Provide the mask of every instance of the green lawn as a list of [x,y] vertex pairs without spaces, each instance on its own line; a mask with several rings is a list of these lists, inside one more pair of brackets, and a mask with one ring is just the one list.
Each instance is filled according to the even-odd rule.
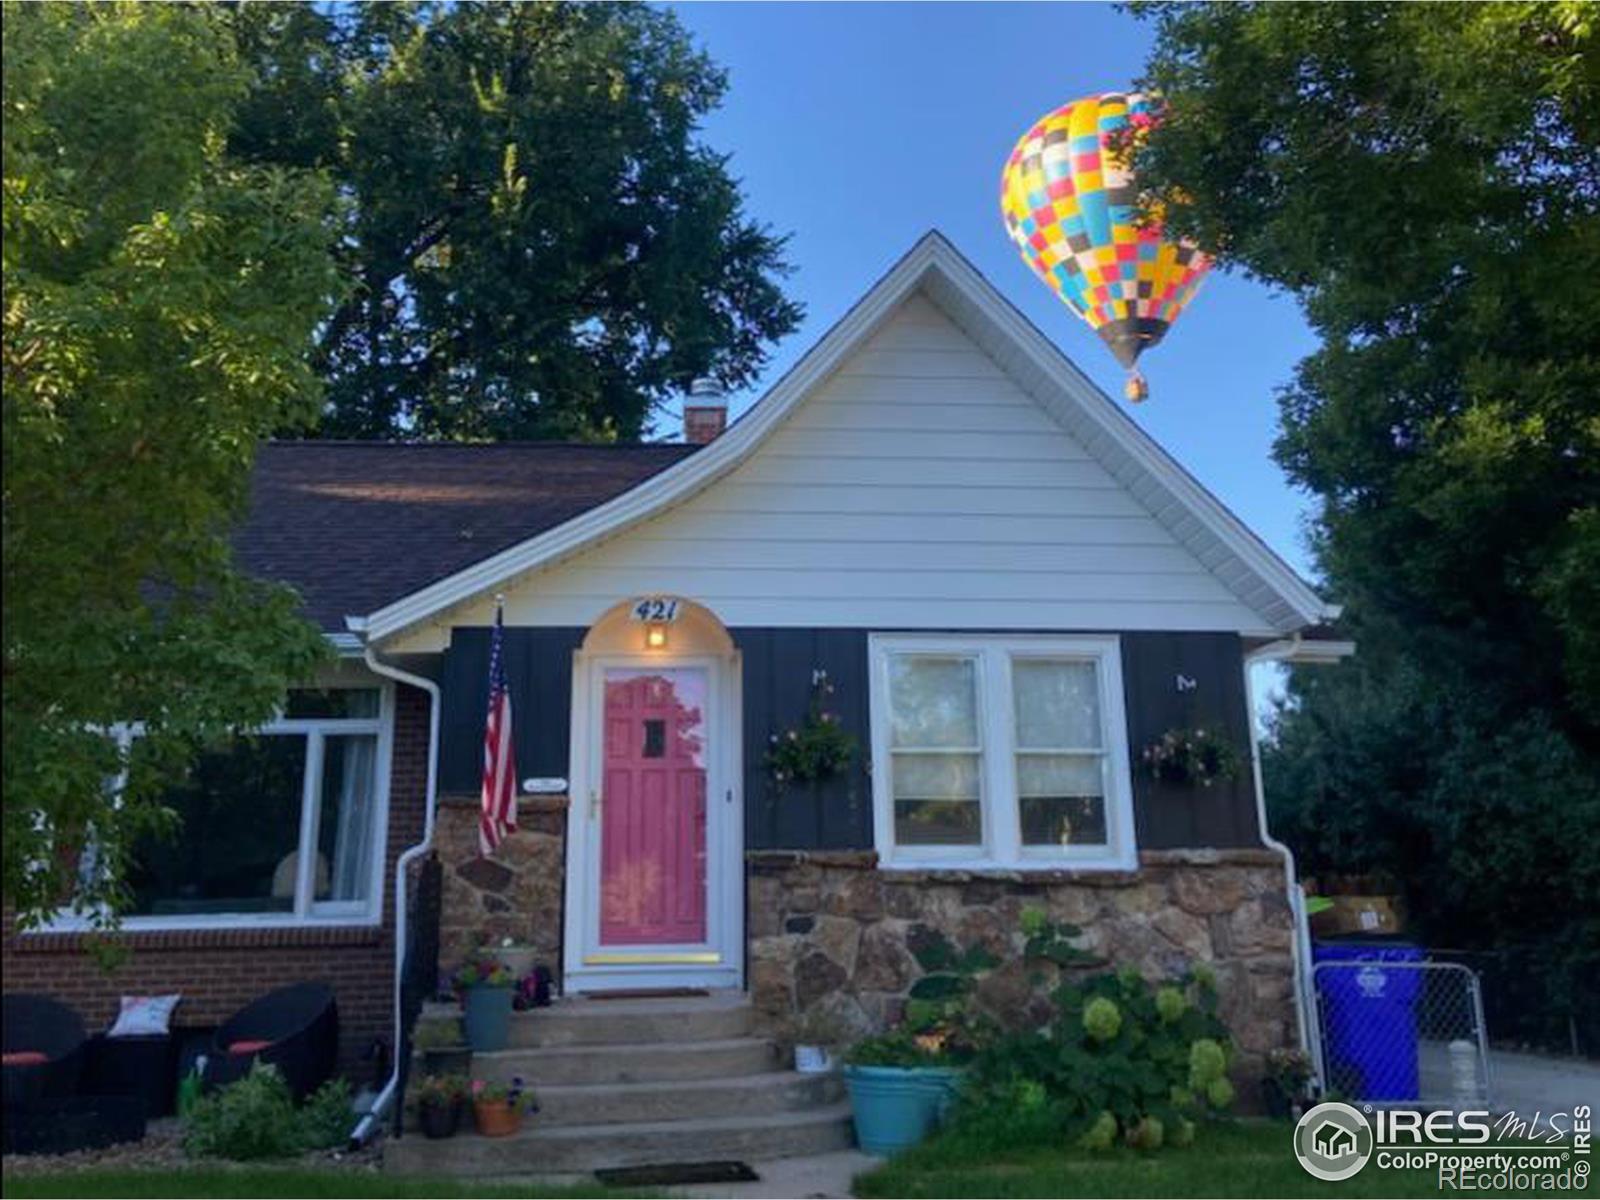
[[394,1198],[481,1197],[490,1200],[555,1200],[633,1195],[594,1185],[568,1188],[521,1185],[474,1185],[459,1180],[385,1174],[367,1171],[302,1169],[273,1167],[243,1167],[152,1170],[75,1170],[44,1174],[7,1174],[3,1180],[6,1200],[34,1197],[223,1198],[281,1197],[288,1198]]
[[[1241,1122],[1200,1130],[1193,1147],[1150,1154],[1121,1149],[1095,1154],[1051,1147],[997,1152],[951,1135],[935,1139],[856,1179],[855,1192],[858,1197],[1344,1197],[1441,1197],[1435,1173],[1381,1170],[1371,1163],[1353,1178],[1337,1183],[1318,1181],[1305,1172],[1292,1154],[1290,1123]],[[1517,1194],[1480,1190],[1480,1196]]]

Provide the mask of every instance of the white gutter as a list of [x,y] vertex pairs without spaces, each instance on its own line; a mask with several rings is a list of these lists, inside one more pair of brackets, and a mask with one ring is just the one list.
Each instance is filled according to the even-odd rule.
[[371,646],[364,648],[364,661],[374,673],[426,691],[430,697],[430,725],[423,839],[402,853],[396,861],[394,887],[395,916],[394,1025],[393,1068],[389,1079],[351,1133],[350,1141],[359,1146],[371,1138],[389,1107],[393,1104],[399,1085],[403,1047],[402,989],[407,936],[407,872],[411,864],[431,849],[435,827],[437,766],[441,709],[440,685],[425,677],[407,672],[381,661]]
[[1284,861],[1287,897],[1292,919],[1291,959],[1293,971],[1293,989],[1299,1045],[1313,1069],[1313,1082],[1320,1085],[1325,1076],[1321,1053],[1321,1040],[1316,1030],[1316,1018],[1307,1001],[1310,973],[1309,927],[1294,854],[1289,846],[1269,833],[1256,720],[1255,698],[1250,669],[1256,663],[1294,660],[1302,649],[1302,635],[1297,632],[1289,639],[1274,642],[1244,656],[1242,665],[1248,709],[1250,755],[1259,827],[1263,844],[1281,855]]

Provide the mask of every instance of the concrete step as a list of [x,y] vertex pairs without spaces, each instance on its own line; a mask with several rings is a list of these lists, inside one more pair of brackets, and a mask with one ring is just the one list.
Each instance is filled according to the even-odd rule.
[[836,1074],[803,1074],[785,1071],[733,1077],[629,1084],[569,1085],[534,1085],[541,1108],[536,1119],[544,1126],[595,1125],[756,1116],[806,1110],[838,1103],[845,1095],[843,1080]]
[[513,1014],[511,1025],[511,1046],[521,1048],[663,1042],[687,1043],[740,1038],[751,1032],[753,1015],[748,999],[742,992],[702,997],[626,1000],[567,999],[549,1007]]
[[473,1054],[472,1073],[477,1078],[507,1081],[520,1074],[534,1089],[562,1085],[598,1085],[711,1079],[773,1072],[778,1066],[777,1048],[769,1040],[755,1037],[740,1037],[679,1044],[664,1042],[621,1043],[593,1046],[565,1046],[519,1049]]
[[813,1110],[728,1118],[597,1125],[547,1126],[536,1113],[516,1136],[488,1139],[472,1133],[435,1141],[412,1134],[384,1145],[384,1168],[391,1171],[467,1176],[591,1171],[600,1168],[678,1162],[728,1160],[756,1161],[822,1153],[848,1148],[854,1141],[848,1103],[840,1103]]

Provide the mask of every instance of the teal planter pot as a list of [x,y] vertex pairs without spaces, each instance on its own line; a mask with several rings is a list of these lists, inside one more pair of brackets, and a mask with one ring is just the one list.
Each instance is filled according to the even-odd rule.
[[513,994],[513,988],[507,987],[471,987],[464,991],[464,1028],[468,1042],[476,1053],[503,1050],[508,1043]]
[[962,1074],[956,1069],[847,1066],[843,1072],[851,1100],[858,1144],[865,1153],[887,1157],[914,1146],[926,1137],[942,1119]]

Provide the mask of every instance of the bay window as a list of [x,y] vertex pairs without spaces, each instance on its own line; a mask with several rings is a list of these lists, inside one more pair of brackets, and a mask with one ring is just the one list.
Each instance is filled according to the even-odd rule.
[[871,639],[873,764],[878,851],[884,866],[1039,867],[1129,867],[1134,865],[1132,806],[1117,638],[966,635],[876,635]]

